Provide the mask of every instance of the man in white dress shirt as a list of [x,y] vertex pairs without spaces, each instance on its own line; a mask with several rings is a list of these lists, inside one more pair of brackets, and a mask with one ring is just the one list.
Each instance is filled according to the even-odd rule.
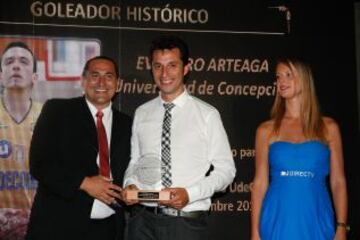
[[[158,97],[142,105],[136,110],[133,125],[131,145],[131,160],[125,175],[123,197],[128,205],[133,205],[131,215],[128,224],[128,234],[129,240],[166,239],[208,239],[207,219],[212,196],[215,192],[224,190],[233,180],[236,171],[227,136],[218,111],[214,107],[191,95],[187,92],[184,83],[184,76],[188,73],[190,68],[188,47],[184,41],[175,36],[161,36],[153,41],[150,50],[153,77],[160,92]],[[156,189],[170,192],[170,199],[152,203],[128,199],[128,190],[135,189]],[[151,165],[157,162],[153,160],[158,158],[163,172],[168,170],[167,177],[163,176],[154,183],[152,179],[144,179],[144,174],[150,178],[154,178]],[[173,105],[166,111],[164,105],[169,103]],[[164,120],[170,116],[170,120]]]

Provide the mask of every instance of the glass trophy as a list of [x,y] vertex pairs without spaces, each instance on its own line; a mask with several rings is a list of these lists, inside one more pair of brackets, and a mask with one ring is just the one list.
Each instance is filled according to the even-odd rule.
[[141,156],[135,167],[135,174],[140,185],[142,189],[138,190],[128,190],[128,199],[141,201],[146,202],[158,201],[163,200],[170,200],[170,192],[164,191],[154,190],[156,185],[161,181],[161,160],[160,155],[156,154],[148,154]]

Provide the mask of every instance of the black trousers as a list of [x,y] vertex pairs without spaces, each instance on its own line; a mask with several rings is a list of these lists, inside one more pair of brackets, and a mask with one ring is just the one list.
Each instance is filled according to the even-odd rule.
[[160,215],[147,211],[144,207],[138,206],[134,206],[129,217],[126,232],[127,240],[191,240],[205,240],[209,239],[208,226],[208,214],[204,212],[204,214],[196,218],[175,217],[173,216]]
[[90,222],[90,226],[86,234],[86,240],[118,240],[116,239],[117,233],[115,215],[113,215],[105,219],[91,219]]

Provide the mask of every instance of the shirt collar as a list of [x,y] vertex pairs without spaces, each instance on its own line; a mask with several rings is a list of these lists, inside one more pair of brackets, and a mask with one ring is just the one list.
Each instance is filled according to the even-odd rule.
[[[112,111],[111,113],[111,102],[108,106],[101,110],[103,114],[104,114],[103,119],[109,119],[111,115]],[[96,114],[98,111],[96,107],[89,101],[85,98],[86,100],[86,102],[91,112],[92,116],[96,119]]]
[[[186,87],[183,93],[182,93],[173,100],[172,103],[176,105],[175,106],[183,107],[185,104],[187,100],[190,96],[186,89]],[[161,98],[160,93],[159,94],[159,100],[160,98],[159,105],[163,106],[162,105],[165,103],[168,103],[166,102]]]

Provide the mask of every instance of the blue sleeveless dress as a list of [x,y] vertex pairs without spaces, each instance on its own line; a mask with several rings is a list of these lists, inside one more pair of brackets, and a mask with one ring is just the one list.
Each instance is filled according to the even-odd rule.
[[319,141],[312,140],[299,143],[294,143],[282,141],[278,141],[271,144],[269,148],[270,183],[263,202],[260,218],[260,235],[262,240],[333,240],[335,234],[334,219],[334,215],[329,193],[326,184],[326,178],[329,173],[330,167],[330,150],[327,145]]

